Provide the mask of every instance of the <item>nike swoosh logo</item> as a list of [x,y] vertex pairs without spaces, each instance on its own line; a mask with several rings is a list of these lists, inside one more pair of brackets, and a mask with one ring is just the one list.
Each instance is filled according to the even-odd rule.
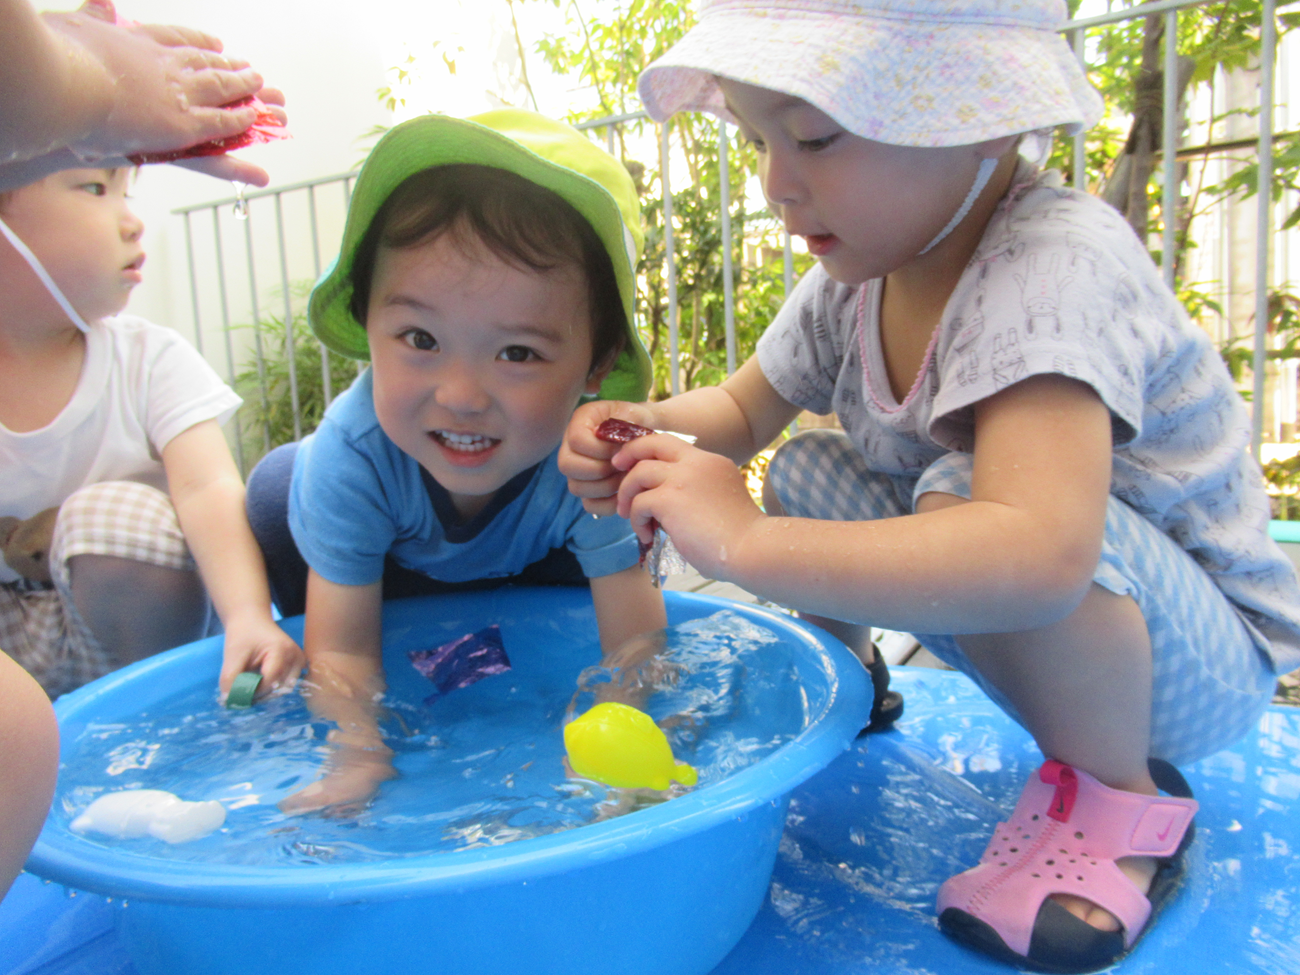
[[1171,818],[1164,829],[1160,832],[1156,834],[1158,840],[1162,842],[1166,840],[1173,826],[1175,819]]

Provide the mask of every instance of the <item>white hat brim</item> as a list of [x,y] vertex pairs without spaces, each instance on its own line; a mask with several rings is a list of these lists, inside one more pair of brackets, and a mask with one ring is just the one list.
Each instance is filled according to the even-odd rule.
[[1019,25],[921,21],[829,13],[803,8],[748,9],[731,7],[710,10],[682,40],[641,74],[637,88],[650,116],[661,122],[679,110],[700,110],[736,122],[727,109],[717,79],[721,77],[793,95],[821,109],[854,134],[883,143],[929,147],[968,144],[1061,125],[1072,134],[1094,124],[1101,115],[1102,103],[1061,34],[1053,30]]

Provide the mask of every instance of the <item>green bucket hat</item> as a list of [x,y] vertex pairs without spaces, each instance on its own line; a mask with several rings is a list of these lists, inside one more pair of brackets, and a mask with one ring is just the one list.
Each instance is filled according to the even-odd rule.
[[404,122],[387,132],[371,152],[359,174],[351,198],[339,255],[312,291],[307,311],[314,334],[331,350],[356,360],[370,358],[364,326],[351,315],[352,269],[358,247],[380,207],[405,179],[424,170],[449,164],[474,164],[507,170],[560,195],[592,225],[611,258],[628,325],[627,343],[600,389],[600,398],[643,401],[651,385],[650,361],[633,325],[636,262],[644,239],[634,183],[623,165],[574,128],[529,111],[504,108],[465,119],[430,114]]

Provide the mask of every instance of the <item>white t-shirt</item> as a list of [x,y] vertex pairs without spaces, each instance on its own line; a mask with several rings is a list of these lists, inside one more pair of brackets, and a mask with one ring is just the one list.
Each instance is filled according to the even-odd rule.
[[1111,491],[1189,552],[1252,623],[1272,642],[1274,663],[1287,670],[1300,664],[1300,590],[1292,564],[1268,536],[1269,505],[1258,466],[1249,454],[1249,419],[1221,359],[1206,335],[1189,321],[1136,236],[1118,213],[1099,199],[1062,186],[1059,175],[1022,164],[1007,199],[1001,203],[949,300],[912,389],[899,404],[890,388],[879,338],[880,280],[853,288],[834,282],[819,264],[805,276],[762,338],[756,351],[764,374],[777,393],[796,406],[821,414],[836,412],[851,441],[873,470],[894,476],[906,493],[927,466],[949,451],[973,451],[973,405],[1031,374],[1063,374],[1091,385],[1110,410],[1114,445]]
[[[173,437],[209,418],[224,422],[242,402],[189,343],[175,332],[134,316],[122,315],[94,322],[87,336],[82,372],[70,401],[50,424],[33,432],[15,433],[0,424],[0,514],[24,519],[56,505],[82,486],[112,480],[136,480],[167,490],[160,452]],[[0,582],[14,581],[19,577],[0,559]]]

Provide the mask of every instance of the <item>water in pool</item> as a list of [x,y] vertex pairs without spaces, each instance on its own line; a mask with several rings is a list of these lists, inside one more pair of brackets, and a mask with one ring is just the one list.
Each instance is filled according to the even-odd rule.
[[[201,840],[172,846],[152,837],[122,840],[87,834],[87,841],[176,860],[263,865],[342,863],[417,856],[509,842],[580,826],[665,797],[627,794],[564,774],[562,729],[566,718],[589,708],[608,672],[593,668],[562,671],[520,665],[529,649],[516,643],[507,647],[516,668],[424,704],[430,685],[395,675],[391,658],[386,735],[400,777],[383,785],[375,800],[356,816],[285,816],[275,804],[317,778],[330,749],[325,738],[332,725],[312,717],[297,692],[270,699],[244,712],[221,707],[210,684],[165,700],[131,723],[90,724],[74,742],[61,769],[55,812],[65,826],[100,795],[126,789],[162,789],[188,800],[219,800],[228,811],[224,827]],[[700,789],[755,763],[797,735],[807,723],[806,707],[790,656],[774,632],[727,611],[669,628],[655,689],[643,706],[666,730],[676,759],[696,766]],[[594,645],[586,661],[600,657]]]

